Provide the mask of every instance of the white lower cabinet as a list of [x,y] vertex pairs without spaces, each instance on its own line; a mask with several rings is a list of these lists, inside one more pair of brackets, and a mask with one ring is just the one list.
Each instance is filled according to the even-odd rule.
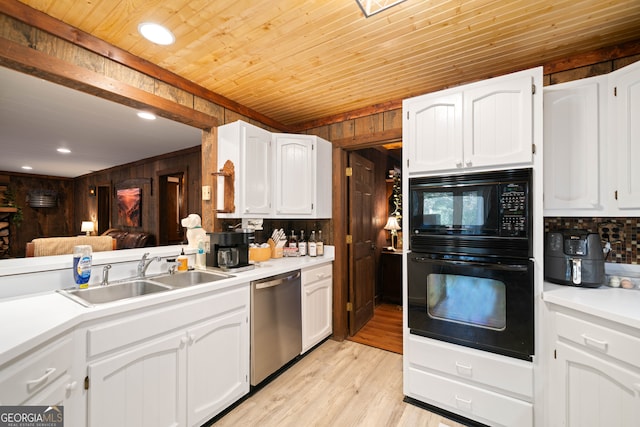
[[639,425],[640,415],[640,337],[640,331],[630,329],[626,332],[623,325],[613,326],[598,318],[586,315],[566,312],[552,311],[555,333],[554,352],[550,367],[548,404],[550,412],[549,420],[552,426],[593,427],[606,426],[630,427]]
[[407,396],[439,408],[491,426],[514,426],[525,427],[533,425],[533,368],[531,363],[455,345],[410,334],[406,339],[404,377],[404,391]]
[[332,291],[333,283],[332,276],[333,266],[331,262],[320,266],[302,270],[302,280],[301,278],[302,290],[301,294],[302,302],[302,350],[301,354],[307,351],[327,337],[331,335],[332,331]]
[[215,295],[136,314],[87,329],[87,347],[90,359],[87,368],[89,387],[87,394],[88,426],[199,426],[216,415],[249,391],[249,287],[245,285],[239,289],[223,291]]
[[[71,337],[67,336],[59,339],[49,344],[3,369],[0,372],[0,405],[63,405],[67,406],[68,400],[72,393],[80,388],[72,381],[69,373],[73,364],[73,347]],[[68,405],[67,412],[73,411],[73,407]]]
[[88,393],[88,425],[93,427],[102,426],[176,426],[185,425],[186,379],[185,347],[186,343],[185,334],[179,333],[127,350],[116,355],[88,365],[88,374],[90,381]]

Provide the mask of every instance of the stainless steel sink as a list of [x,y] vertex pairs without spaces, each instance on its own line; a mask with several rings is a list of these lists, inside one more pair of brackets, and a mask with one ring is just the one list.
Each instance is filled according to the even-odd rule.
[[117,301],[124,299],[138,297],[158,292],[169,291],[171,287],[146,280],[133,280],[127,282],[112,284],[84,289],[63,290],[60,292],[83,305],[89,306]]
[[170,275],[150,278],[150,280],[175,288],[181,288],[199,284],[212,282],[229,278],[234,276],[224,274],[200,271],[198,270],[191,270],[193,271],[180,272]]

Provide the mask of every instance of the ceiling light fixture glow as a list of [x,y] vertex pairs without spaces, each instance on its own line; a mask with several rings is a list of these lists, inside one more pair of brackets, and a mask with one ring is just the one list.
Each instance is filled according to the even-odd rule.
[[25,165],[21,167],[22,169],[27,170],[32,170],[33,168],[31,166]]
[[398,4],[406,0],[355,0],[367,18],[371,16]]
[[158,24],[149,22],[145,22],[138,25],[138,30],[140,34],[148,40],[156,44],[163,45],[170,45],[174,43],[176,39],[172,32],[163,26]]
[[156,118],[157,117],[153,114],[149,112],[139,112],[137,113],[138,117],[139,117],[146,120],[155,120]]
[[71,150],[66,148],[58,148],[57,150],[58,152],[63,154],[67,154],[71,153]]

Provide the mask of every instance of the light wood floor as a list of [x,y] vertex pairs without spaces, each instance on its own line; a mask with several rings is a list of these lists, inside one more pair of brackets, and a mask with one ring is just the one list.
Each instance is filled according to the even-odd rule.
[[328,340],[218,421],[214,427],[235,426],[251,426],[270,427],[295,426],[368,427],[387,426],[462,427],[462,425],[420,408],[403,402],[402,381],[402,355],[349,341],[339,342]]
[[354,336],[347,338],[352,341],[401,354],[403,354],[402,306],[384,303],[379,305],[375,308],[373,318],[359,331]]

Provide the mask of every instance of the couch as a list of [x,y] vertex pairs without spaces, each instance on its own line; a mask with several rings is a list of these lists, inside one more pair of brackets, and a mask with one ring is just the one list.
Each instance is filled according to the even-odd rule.
[[154,235],[143,231],[126,230],[115,228],[111,228],[103,232],[101,236],[111,236],[116,242],[116,249],[129,249],[156,246],[156,240]]
[[94,252],[103,251],[108,251],[116,249],[117,241],[109,236],[76,236],[74,237],[60,237],[38,238],[26,243],[26,257],[32,257],[69,254],[72,254],[74,246],[79,245],[91,245]]

